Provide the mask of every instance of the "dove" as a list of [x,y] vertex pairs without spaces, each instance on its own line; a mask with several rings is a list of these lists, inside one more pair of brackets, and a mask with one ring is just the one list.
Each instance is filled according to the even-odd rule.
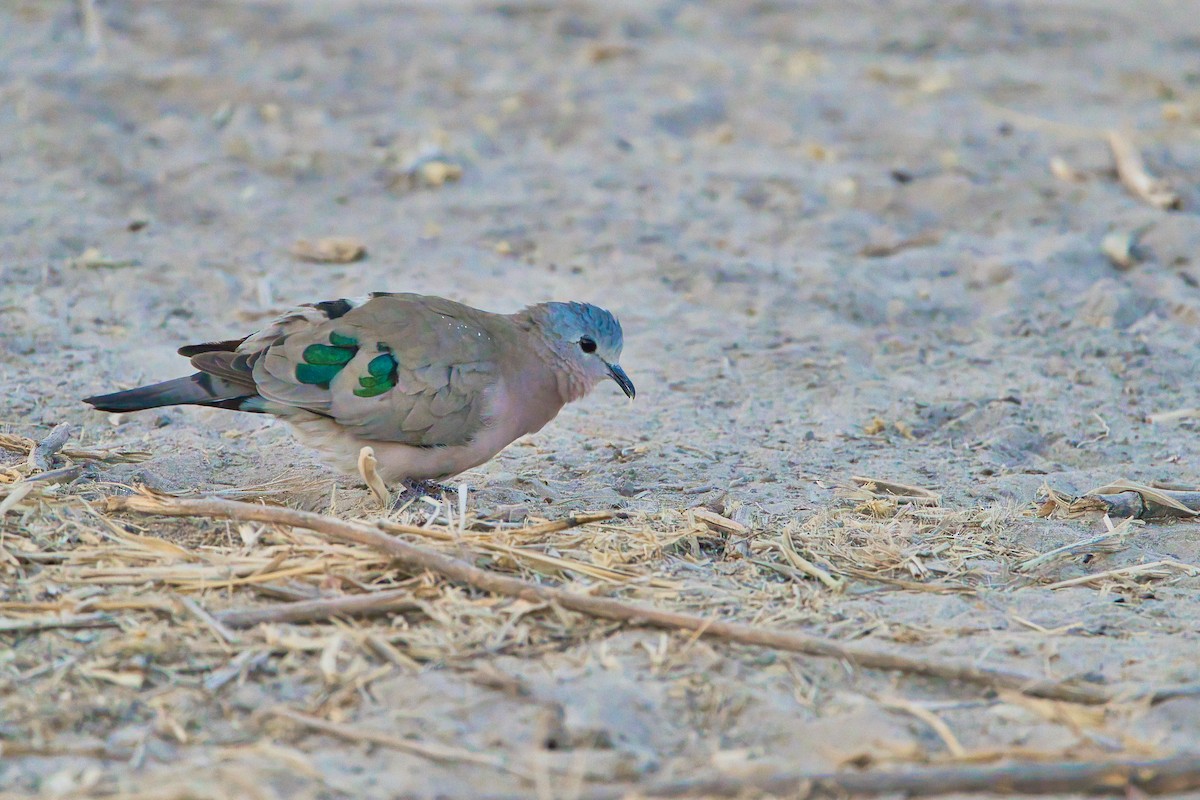
[[242,338],[185,346],[178,350],[197,371],[193,375],[83,400],[98,410],[119,413],[177,405],[193,405],[272,415],[290,424],[300,442],[316,450],[333,468],[354,475],[362,446],[374,448],[379,476],[389,484],[415,484],[446,478],[485,463],[519,437],[541,430],[568,403],[580,400],[602,381],[611,378],[631,401],[636,387],[618,363],[624,342],[620,323],[608,310],[578,302],[543,302],[509,315],[492,313],[436,296],[380,292],[361,299],[341,299],[302,305],[278,317],[262,330]]

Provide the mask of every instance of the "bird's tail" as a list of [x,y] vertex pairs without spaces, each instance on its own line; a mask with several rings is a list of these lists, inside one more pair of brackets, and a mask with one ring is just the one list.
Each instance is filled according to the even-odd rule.
[[85,402],[102,411],[121,413],[177,405],[194,405],[246,411],[262,411],[254,401],[259,400],[258,396],[243,383],[235,383],[201,371],[192,375],[129,390],[85,398]]

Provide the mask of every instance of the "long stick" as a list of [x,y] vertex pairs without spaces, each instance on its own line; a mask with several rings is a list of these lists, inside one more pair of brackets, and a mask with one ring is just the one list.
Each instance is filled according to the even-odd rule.
[[0,617],[0,633],[26,633],[46,630],[100,627],[118,627],[118,622],[110,613],[104,612],[58,616],[18,619]]
[[413,598],[412,590],[407,589],[381,591],[367,594],[299,601],[262,608],[224,611],[215,615],[220,622],[232,628],[243,628],[266,622],[280,623],[309,622],[344,615],[361,615],[400,610],[415,610],[421,607]]
[[693,631],[702,636],[774,649],[845,660],[869,669],[891,670],[1002,689],[1010,689],[1045,698],[1092,704],[1109,703],[1117,695],[1102,687],[1049,680],[1008,670],[989,668],[936,655],[924,658],[792,631],[734,623],[562,590],[477,568],[462,560],[415,546],[365,523],[345,521],[316,513],[214,498],[192,499],[129,496],[107,498],[106,505],[108,511],[130,511],[171,516],[197,516],[281,524],[319,532],[335,540],[362,544],[385,553],[411,568],[427,570],[487,592],[538,602],[553,602],[563,608],[596,617],[661,628]]
[[754,791],[783,796],[812,797],[864,796],[885,794],[929,796],[953,793],[982,792],[990,794],[1099,794],[1124,795],[1131,788],[1153,795],[1200,789],[1200,754],[1192,753],[1156,760],[1121,760],[1094,762],[1011,763],[998,766],[961,765],[822,774],[776,773],[759,777],[692,779],[636,787],[603,787],[582,794],[583,800],[612,800],[632,796],[651,798],[684,797],[740,797]]

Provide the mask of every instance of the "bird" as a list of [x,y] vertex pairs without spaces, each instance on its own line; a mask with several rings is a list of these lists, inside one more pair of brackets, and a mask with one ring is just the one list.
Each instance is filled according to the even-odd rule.
[[389,485],[410,489],[447,478],[487,462],[516,439],[541,430],[568,403],[580,400],[601,382],[610,378],[632,402],[637,389],[619,364],[624,341],[621,325],[612,313],[595,305],[577,302],[544,302],[511,314],[492,313],[440,297],[408,293],[375,292],[364,298],[332,300],[299,305],[249,336],[180,347],[177,353],[190,359],[194,374],[132,389],[83,399],[99,411],[121,413],[178,405],[192,405],[271,415],[288,423],[301,443],[316,450],[328,466],[355,475],[362,447],[373,447],[379,476]]

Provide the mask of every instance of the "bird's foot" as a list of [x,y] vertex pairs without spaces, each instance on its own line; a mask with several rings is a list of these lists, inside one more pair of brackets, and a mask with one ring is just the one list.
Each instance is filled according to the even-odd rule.
[[443,495],[451,494],[456,491],[453,487],[426,480],[410,480],[402,483],[402,489],[396,496],[392,506],[392,511],[397,511],[424,497],[429,497],[439,501]]

